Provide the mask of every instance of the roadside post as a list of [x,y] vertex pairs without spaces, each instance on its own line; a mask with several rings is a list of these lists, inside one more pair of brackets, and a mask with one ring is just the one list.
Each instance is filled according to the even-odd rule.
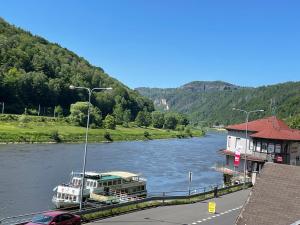
[[188,193],[189,197],[191,193],[190,186],[191,188],[192,177],[192,173],[193,172],[189,171],[189,182],[188,189]]
[[208,212],[212,214],[215,214],[216,212],[216,203],[212,201],[208,203]]

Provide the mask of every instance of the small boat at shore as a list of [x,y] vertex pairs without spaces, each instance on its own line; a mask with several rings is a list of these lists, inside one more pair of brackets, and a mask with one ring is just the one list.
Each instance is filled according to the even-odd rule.
[[[121,171],[113,171],[109,172],[85,172],[84,180],[83,201],[91,199],[95,201],[99,201],[107,204],[112,203],[116,203],[121,202],[126,200],[125,196],[131,197],[139,197],[147,195],[146,183],[146,179],[141,177],[139,174]],[[83,173],[72,172],[71,175],[70,182],[66,184],[62,184],[55,187],[53,190],[55,193],[52,199],[53,204],[58,208],[62,208],[76,206],[80,204],[80,190],[82,179]]]

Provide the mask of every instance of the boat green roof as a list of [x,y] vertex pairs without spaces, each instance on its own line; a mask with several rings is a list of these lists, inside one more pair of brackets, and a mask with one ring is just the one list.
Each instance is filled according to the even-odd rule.
[[99,180],[102,181],[113,180],[117,179],[121,179],[121,177],[120,176],[110,175],[104,175],[103,177],[103,174]]

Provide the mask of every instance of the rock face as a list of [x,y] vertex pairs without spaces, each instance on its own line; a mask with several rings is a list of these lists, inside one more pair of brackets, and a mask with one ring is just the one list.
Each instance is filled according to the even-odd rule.
[[166,99],[164,98],[158,98],[153,101],[155,106],[165,111],[168,111],[169,110],[169,106]]

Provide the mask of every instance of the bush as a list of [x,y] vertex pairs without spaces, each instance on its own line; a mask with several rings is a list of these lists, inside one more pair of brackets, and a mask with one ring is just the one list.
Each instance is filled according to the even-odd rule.
[[107,130],[104,134],[104,139],[106,139],[108,141],[113,141],[113,140],[109,132]]
[[25,114],[23,114],[19,117],[18,121],[21,123],[26,123],[30,122],[30,121],[29,117]]
[[61,142],[61,139],[57,130],[53,131],[52,131],[50,135],[50,138],[57,143]]
[[110,129],[115,129],[116,127],[116,122],[114,117],[108,114],[105,118],[104,123],[105,128]]
[[[80,126],[85,127],[87,122],[87,118],[89,103],[87,102],[76,102],[76,103],[71,105],[70,112],[71,112],[70,117],[71,121],[75,124]],[[91,105],[90,106],[90,124],[95,124],[95,126],[100,127],[102,126],[102,116],[100,111],[98,108]]]
[[150,139],[150,135],[151,136],[149,132],[148,131],[144,131],[144,137],[148,139]]

